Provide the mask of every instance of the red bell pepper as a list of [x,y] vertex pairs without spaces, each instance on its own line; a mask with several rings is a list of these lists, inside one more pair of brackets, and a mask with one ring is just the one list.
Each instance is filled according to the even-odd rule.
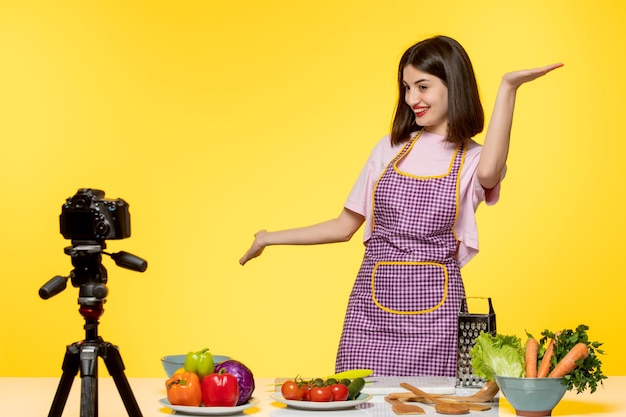
[[218,373],[213,373],[208,375],[203,378],[201,383],[202,399],[205,407],[215,407],[224,406],[228,407],[237,405],[239,397],[239,387],[237,378],[233,375],[228,373],[222,368]]
[[166,381],[167,398],[171,405],[200,406],[202,399],[201,383],[197,374],[190,372],[183,372],[185,373],[176,374]]

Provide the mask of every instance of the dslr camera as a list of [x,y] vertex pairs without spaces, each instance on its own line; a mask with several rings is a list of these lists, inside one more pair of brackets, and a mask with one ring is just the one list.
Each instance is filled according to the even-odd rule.
[[62,212],[60,216],[60,231],[65,238],[80,241],[103,241],[107,239],[123,239],[131,236],[129,205],[122,198],[112,199],[104,199],[105,191],[87,188],[79,189],[74,196],[68,198],[62,207]]

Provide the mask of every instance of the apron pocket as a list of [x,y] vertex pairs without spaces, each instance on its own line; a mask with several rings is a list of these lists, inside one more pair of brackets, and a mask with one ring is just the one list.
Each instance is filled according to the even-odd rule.
[[448,272],[445,265],[433,262],[377,262],[373,269],[371,281],[373,302],[382,310],[395,314],[422,314],[431,312],[442,306],[446,299],[448,290]]

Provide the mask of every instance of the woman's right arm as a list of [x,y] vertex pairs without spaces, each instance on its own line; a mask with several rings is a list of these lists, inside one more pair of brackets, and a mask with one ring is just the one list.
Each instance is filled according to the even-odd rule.
[[361,226],[365,220],[364,216],[350,210],[344,208],[337,218],[313,225],[304,227],[272,232],[261,230],[255,234],[255,238],[252,245],[240,260],[239,263],[243,265],[250,260],[260,255],[266,246],[277,245],[310,245],[343,242],[349,241],[354,234]]

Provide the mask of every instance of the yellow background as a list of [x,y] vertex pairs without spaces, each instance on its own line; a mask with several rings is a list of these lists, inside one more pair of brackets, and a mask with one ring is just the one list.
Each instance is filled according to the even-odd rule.
[[331,372],[347,299],[362,256],[361,231],[347,244],[307,247],[273,247],[243,268],[237,263],[259,228],[278,229],[310,224],[336,216],[373,145],[388,132],[396,97],[395,73],[400,54],[414,42],[439,33],[459,39],[473,60],[487,117],[503,72],[562,61],[566,67],[521,88],[518,97],[509,164],[499,205],[478,209],[481,252],[463,271],[468,295],[492,297],[500,333],[520,335],[589,324],[591,339],[605,342],[604,370],[607,375],[625,375],[623,318],[626,286],[623,273],[624,199],[624,52],[626,6],[616,1],[439,1],[433,2],[362,0],[358,1],[33,1],[17,0],[0,2],[0,157],[1,205],[0,376],[58,376],[66,345],[85,337],[77,302],[78,290],[72,286],[49,300],[39,299],[38,290],[53,275],[67,275],[73,267],[62,249],[71,243],[59,234],[60,205],[81,187],[102,188],[108,198],[122,197],[131,205],[132,238],[107,241],[109,252],[128,251],[149,260],[148,270],[143,274],[119,268],[106,256],[110,290],[99,330],[104,339],[120,346],[128,376],[164,376],[159,357],[209,347],[214,354],[227,354],[247,364],[258,377],[324,375]]

